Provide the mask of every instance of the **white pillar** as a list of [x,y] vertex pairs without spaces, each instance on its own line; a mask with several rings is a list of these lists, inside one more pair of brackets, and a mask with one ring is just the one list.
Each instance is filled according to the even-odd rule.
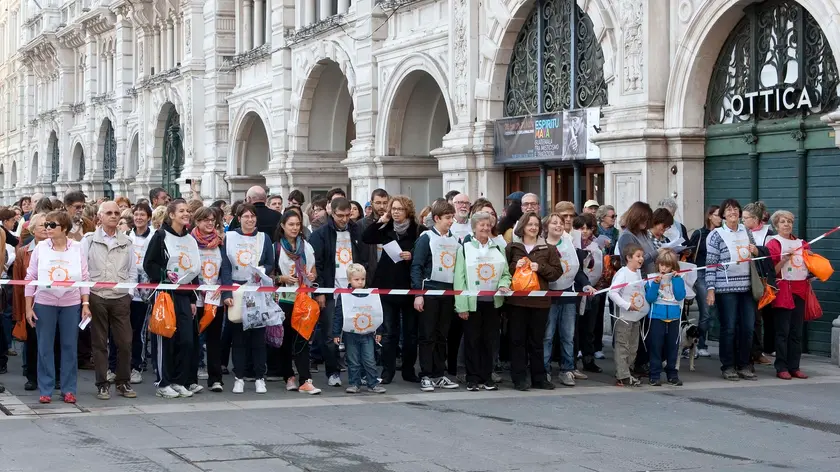
[[316,22],[315,9],[315,5],[316,0],[303,0],[305,3],[305,19],[304,26],[309,26]]
[[183,40],[180,36],[181,31],[180,24],[180,20],[177,16],[173,16],[174,38],[174,65],[177,66],[181,61],[180,46]]
[[265,36],[264,28],[265,26],[265,20],[264,16],[265,12],[265,0],[255,0],[254,4],[253,25],[254,23],[253,46],[258,48],[264,44]]
[[319,20],[323,21],[334,14],[332,11],[332,4],[331,0],[320,0],[319,4],[320,8],[319,15]]
[[106,74],[107,66],[107,60],[103,49],[100,53],[100,72],[99,76],[100,80],[100,84],[98,88],[100,94],[103,94],[107,92],[107,72]]
[[161,71],[161,58],[160,54],[161,48],[161,40],[160,29],[156,26],[154,30],[153,47],[152,55],[154,58],[154,74],[159,74]]
[[171,19],[166,21],[166,38],[167,42],[166,47],[166,58],[167,70],[174,68],[174,55],[175,45],[173,23]]
[[338,5],[338,14],[345,14],[348,12],[350,5],[350,0],[338,0],[337,7]]
[[106,71],[106,85],[105,87],[106,91],[114,91],[114,57],[113,53],[109,53],[106,60],[107,64]]
[[242,31],[241,35],[243,43],[243,52],[250,51],[253,47],[253,25],[254,21],[253,14],[253,0],[244,0],[243,5]]

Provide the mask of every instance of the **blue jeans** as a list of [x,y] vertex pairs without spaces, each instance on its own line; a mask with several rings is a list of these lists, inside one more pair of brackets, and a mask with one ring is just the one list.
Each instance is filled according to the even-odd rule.
[[347,364],[348,376],[348,384],[351,386],[360,386],[363,372],[369,388],[375,387],[379,383],[377,370],[374,356],[375,334],[359,334],[347,332],[343,332],[342,335],[345,348],[345,355]]
[[62,393],[77,393],[77,344],[81,314],[81,305],[62,307],[49,306],[36,303],[33,308],[37,317],[36,328],[38,347],[38,385],[41,396],[51,396],[55,386],[54,344],[57,326],[60,334],[61,361],[60,365],[61,385]]
[[546,372],[550,372],[550,362],[553,346],[553,338],[556,330],[558,333],[561,345],[561,359],[560,366],[562,372],[569,372],[575,370],[574,341],[575,325],[578,307],[577,303],[568,303],[560,304],[552,303],[546,325],[544,340],[544,351],[543,355]]
[[720,350],[721,370],[725,371],[729,369],[741,369],[749,367],[751,348],[753,339],[756,303],[753,299],[750,290],[745,292],[716,294],[716,301],[720,322]]
[[667,362],[665,370],[668,380],[678,378],[678,372],[676,368],[676,364],[679,348],[680,326],[680,321],[678,318],[666,323],[663,319],[652,319],[649,333],[647,338],[650,350],[650,370],[649,374],[651,381],[659,380],[663,369],[662,364],[663,357]]
[[709,307],[706,300],[707,289],[705,279],[701,271],[701,276],[698,277],[694,285],[699,312],[698,326],[699,332],[699,336],[698,349],[707,349],[707,335],[716,306]]

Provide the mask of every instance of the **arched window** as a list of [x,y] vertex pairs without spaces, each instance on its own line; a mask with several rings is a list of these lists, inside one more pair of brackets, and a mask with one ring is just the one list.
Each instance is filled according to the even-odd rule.
[[184,164],[182,137],[182,132],[180,126],[180,117],[174,106],[171,106],[164,129],[163,172],[163,183],[162,187],[174,198],[180,198],[180,191],[176,180],[180,177]]
[[115,178],[116,170],[116,145],[114,129],[112,124],[109,119],[105,132],[103,148],[103,167],[104,189],[105,196],[108,198],[114,198],[113,191],[110,180]]

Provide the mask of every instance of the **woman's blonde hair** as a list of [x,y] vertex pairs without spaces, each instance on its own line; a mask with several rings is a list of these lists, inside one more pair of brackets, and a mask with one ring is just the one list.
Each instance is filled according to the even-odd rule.
[[162,225],[167,215],[167,206],[159,206],[153,210],[152,215],[151,221],[154,228],[160,228]]
[[348,280],[354,276],[359,275],[366,278],[366,271],[365,267],[360,264],[356,263],[351,263],[353,264],[349,264],[346,270]]
[[680,270],[679,259],[678,255],[671,249],[667,248],[662,248],[658,250],[656,261],[657,266],[660,265],[665,265],[670,267],[674,272],[678,272]]

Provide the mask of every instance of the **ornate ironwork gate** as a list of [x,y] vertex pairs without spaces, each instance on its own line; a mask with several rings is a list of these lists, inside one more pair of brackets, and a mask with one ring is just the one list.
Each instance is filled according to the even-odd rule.
[[[110,180],[114,179],[116,174],[116,146],[115,135],[113,125],[109,119],[105,134],[103,149],[103,167],[104,193],[106,198],[113,199],[114,195],[113,189]],[[82,171],[84,164],[82,164]]]
[[54,183],[58,181],[60,165],[60,153],[58,141],[57,137],[53,134],[51,138],[52,153],[51,154],[51,183]]
[[169,194],[173,198],[180,198],[180,193],[178,185],[176,181],[180,176],[183,169],[184,161],[183,153],[182,134],[180,126],[180,117],[174,106],[172,106],[166,121],[164,131],[163,162],[163,173],[162,186]]
[[508,70],[504,109],[505,116],[512,116],[561,111],[565,109],[608,105],[607,89],[603,73],[604,55],[594,31],[593,23],[585,12],[579,8],[574,0],[538,0],[534,9],[526,21],[515,43]]

